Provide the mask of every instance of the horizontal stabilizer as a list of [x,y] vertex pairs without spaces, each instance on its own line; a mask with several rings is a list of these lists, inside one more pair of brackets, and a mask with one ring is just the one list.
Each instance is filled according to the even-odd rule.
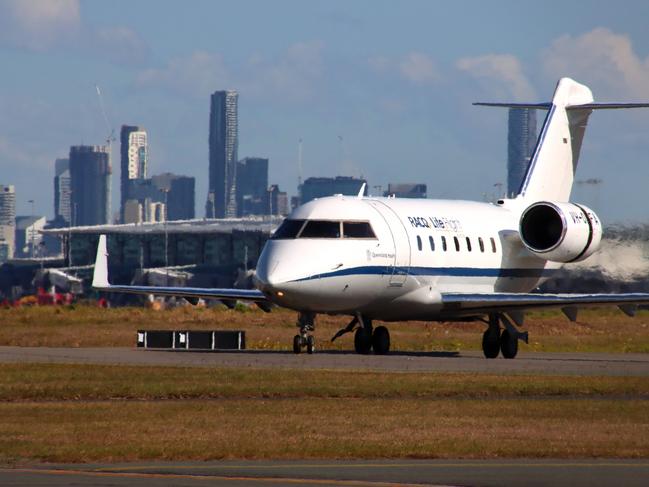
[[[567,105],[565,110],[586,109],[594,110],[605,109],[620,109],[643,108],[649,108],[649,103],[589,103],[585,104]],[[544,103],[525,103],[475,102],[473,106],[500,107],[506,108],[529,109],[539,109],[546,110],[551,108],[552,103],[548,102]]]

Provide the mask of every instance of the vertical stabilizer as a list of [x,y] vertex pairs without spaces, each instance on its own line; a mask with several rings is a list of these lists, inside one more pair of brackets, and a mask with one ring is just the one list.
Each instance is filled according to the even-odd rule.
[[569,201],[585,129],[592,109],[587,107],[579,108],[578,105],[587,105],[593,102],[592,92],[589,88],[569,78],[561,78],[558,83],[526,175],[521,187],[519,197],[533,201],[542,200]]
[[108,256],[106,240],[106,235],[100,235],[98,243],[96,258],[93,276],[92,287],[100,289],[105,288],[109,288],[110,286],[108,279],[108,269],[107,258]]

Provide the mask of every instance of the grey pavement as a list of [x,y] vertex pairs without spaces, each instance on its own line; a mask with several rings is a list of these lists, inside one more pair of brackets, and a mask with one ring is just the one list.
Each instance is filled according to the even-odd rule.
[[72,485],[119,486],[188,486],[193,485],[244,486],[284,485],[307,486],[315,485],[336,486],[443,485],[487,487],[496,486],[558,486],[591,487],[621,485],[632,487],[649,485],[649,460],[506,460],[403,460],[337,461],[194,462],[190,463],[167,462],[105,465],[40,465],[15,468],[0,468],[0,486],[46,485],[55,487]]
[[319,352],[312,355],[273,351],[215,352],[177,351],[158,351],[133,348],[74,348],[12,347],[2,346],[0,350],[0,363],[56,363],[167,366],[211,367],[311,369],[344,369],[404,372],[447,372],[568,375],[639,376],[649,376],[649,354],[571,353],[520,353],[516,359],[485,359],[480,352],[394,352],[387,356],[359,355],[349,352],[329,351]]

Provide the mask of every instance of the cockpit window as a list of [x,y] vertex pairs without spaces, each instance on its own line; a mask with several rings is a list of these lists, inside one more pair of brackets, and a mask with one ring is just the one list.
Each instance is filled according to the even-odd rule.
[[300,238],[340,238],[340,222],[336,221],[309,220],[300,235]]
[[369,222],[343,222],[343,238],[370,238],[372,239],[376,237]]
[[272,239],[292,239],[296,238],[298,233],[304,224],[305,220],[292,220],[286,219],[275,232],[272,237]]

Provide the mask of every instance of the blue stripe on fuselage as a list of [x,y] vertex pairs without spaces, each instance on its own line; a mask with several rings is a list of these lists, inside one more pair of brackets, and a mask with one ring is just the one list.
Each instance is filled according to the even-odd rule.
[[394,275],[461,277],[494,277],[533,278],[548,277],[554,275],[558,269],[506,268],[485,268],[463,267],[398,267],[394,268],[390,266],[362,266],[333,271],[301,278],[293,280],[292,282],[298,282],[324,278],[357,275]]

